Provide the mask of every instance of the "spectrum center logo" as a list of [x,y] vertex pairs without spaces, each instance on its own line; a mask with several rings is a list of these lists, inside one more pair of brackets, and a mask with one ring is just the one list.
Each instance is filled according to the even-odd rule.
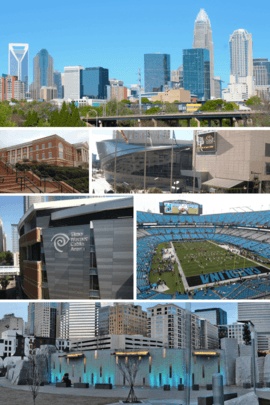
[[70,251],[78,252],[85,251],[87,246],[89,245],[89,236],[84,236],[84,232],[71,232],[71,236],[70,237],[67,235],[63,233],[59,233],[53,236],[52,240],[50,241],[54,243],[54,247],[59,253],[63,253],[63,252],[62,248],[65,247],[70,241]]
[[57,251],[61,253],[63,253],[63,250],[61,250],[70,240],[70,239],[67,234],[62,233],[61,233],[54,235],[54,236],[51,240],[51,242],[54,242],[54,246]]

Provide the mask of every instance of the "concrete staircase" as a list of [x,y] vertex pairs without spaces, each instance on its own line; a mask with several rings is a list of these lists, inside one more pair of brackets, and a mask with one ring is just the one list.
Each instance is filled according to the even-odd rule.
[[[8,170],[4,163],[0,160],[0,193],[20,193],[25,194],[40,193],[40,189],[43,193],[61,193],[59,186],[56,182],[50,182],[46,181],[46,184],[43,180],[41,183],[39,177],[34,174],[30,172],[25,172],[24,176],[25,175],[29,180],[24,181],[27,187],[21,186],[20,179],[16,183],[16,171],[9,167]],[[61,183],[63,186],[63,193],[72,193],[72,187],[62,181]],[[18,176],[23,176],[23,173],[18,173]]]

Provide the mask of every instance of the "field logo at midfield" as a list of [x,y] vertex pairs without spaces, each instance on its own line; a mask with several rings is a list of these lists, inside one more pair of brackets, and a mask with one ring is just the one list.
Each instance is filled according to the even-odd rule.
[[244,277],[250,275],[261,274],[260,270],[256,268],[248,268],[241,270],[239,268],[239,271],[235,270],[223,271],[215,273],[205,274],[207,275],[200,275],[201,280],[203,284],[213,283],[217,281],[222,281],[234,278]]
[[213,283],[217,283],[225,281],[229,281],[235,279],[244,278],[261,274],[269,274],[270,270],[263,266],[258,266],[256,267],[252,267],[233,270],[225,270],[217,272],[207,274],[203,274],[187,277],[186,277],[189,287],[193,287],[204,284],[204,285]]
[[51,240],[52,243],[54,240],[54,246],[57,251],[61,253],[64,251],[59,249],[62,248],[70,241],[70,239],[67,235],[63,233],[60,233],[55,235],[54,236]]

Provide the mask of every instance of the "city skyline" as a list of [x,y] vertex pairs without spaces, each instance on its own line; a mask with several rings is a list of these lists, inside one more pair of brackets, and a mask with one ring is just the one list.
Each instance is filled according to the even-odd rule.
[[[77,24],[82,22],[79,18],[79,11],[73,10],[69,7],[58,9],[67,25],[63,27],[59,26],[59,19],[50,17],[49,28],[43,31],[41,27],[38,38],[33,38],[30,28],[26,28],[20,23],[25,20],[20,16],[12,15],[15,20],[15,28],[11,36],[8,30],[4,31],[0,49],[2,56],[6,53],[5,48],[11,42],[29,43],[30,61],[44,46],[55,60],[55,68],[63,72],[65,66],[71,65],[94,66],[102,66],[110,70],[110,78],[124,79],[125,85],[137,82],[137,74],[139,66],[143,72],[143,62],[144,54],[149,53],[163,52],[171,55],[171,69],[176,70],[182,63],[181,49],[192,49],[194,23],[199,11],[203,7],[211,22],[215,52],[215,75],[221,76],[225,83],[229,82],[229,37],[236,30],[242,28],[252,34],[254,46],[253,58],[266,57],[264,44],[260,39],[261,33],[256,23],[256,10],[251,16],[248,10],[241,9],[241,14],[237,13],[237,9],[241,7],[232,3],[234,11],[229,20],[221,18],[219,13],[214,11],[209,1],[203,4],[195,3],[192,8],[181,8],[181,12],[186,15],[181,24],[180,33],[176,24],[178,20],[177,13],[172,16],[167,28],[173,29],[173,33],[180,35],[181,44],[179,48],[179,40],[168,41],[165,35],[155,33],[155,45],[150,45],[141,40],[142,36],[129,38],[129,42],[119,37],[119,33],[114,31],[113,21],[110,19],[112,8],[118,7],[119,17],[123,19],[123,29],[129,25],[130,6],[119,0],[113,5],[107,4],[106,13],[102,8],[103,16],[102,20],[106,29],[99,31],[99,44],[103,44],[102,50],[96,49],[96,41],[91,42],[83,38],[84,28],[80,26],[80,45],[73,48],[72,56],[67,51],[77,38],[70,38],[70,31],[73,37]],[[151,9],[151,22],[147,18],[148,29],[153,28],[156,21],[154,17],[160,18],[162,4],[159,0],[155,5],[155,9]],[[67,45],[63,44],[59,50],[55,39],[56,27],[60,28],[62,34],[67,40]],[[38,6],[30,12],[37,22],[47,13],[43,10],[41,14]],[[2,58],[1,68],[3,73],[7,71],[7,62]],[[101,13],[101,10],[97,4],[92,7],[91,12]],[[116,45],[108,47],[108,32]],[[32,62],[29,66],[30,84],[33,76]],[[73,30],[67,30],[68,22],[72,19]],[[142,23],[146,22],[147,12],[145,17],[141,17]],[[178,10],[178,2],[171,5]],[[83,3],[81,9],[87,9],[87,5]],[[97,26],[98,22],[94,21],[93,31]],[[118,62],[121,58],[125,61],[124,65]],[[269,29],[265,23],[266,35]],[[9,17],[3,21],[5,29],[5,21],[9,21]],[[261,25],[264,16],[260,15]],[[91,52],[91,64],[88,56]],[[66,56],[67,52],[69,56],[67,61]],[[47,33],[52,32],[52,37]]]
[[[198,303],[191,304],[191,311],[194,313],[195,309],[212,308],[220,308],[227,312],[228,316],[228,324],[232,324],[232,323],[237,321],[237,303],[230,303],[208,302],[202,302]],[[7,303],[1,303],[0,308],[0,320],[7,314],[14,313],[16,317],[22,317],[26,323],[28,320],[28,308],[29,302],[11,302]],[[148,303],[144,302],[136,301],[121,301],[118,303],[125,303],[129,304],[140,305],[145,312],[149,308],[159,304],[163,305],[167,302],[153,301]],[[174,302],[174,304],[179,306],[184,309],[186,308],[186,304],[182,303]],[[104,301],[103,299],[102,304],[104,307],[107,302],[108,306],[116,301]],[[75,303],[78,301],[71,301]],[[67,301],[61,301],[62,303]],[[168,305],[172,303],[168,303]]]

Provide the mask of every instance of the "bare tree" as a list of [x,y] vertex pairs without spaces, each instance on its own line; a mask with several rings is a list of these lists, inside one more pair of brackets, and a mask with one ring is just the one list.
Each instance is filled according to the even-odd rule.
[[33,401],[34,405],[35,405],[35,401],[37,396],[43,379],[42,376],[42,372],[38,366],[37,362],[37,358],[36,355],[30,355],[28,360],[29,364],[28,375],[27,382],[28,386],[33,398]]
[[118,360],[118,367],[125,379],[128,381],[130,388],[128,396],[124,403],[139,403],[142,402],[138,400],[135,394],[134,387],[136,376],[140,367],[140,365],[141,361],[139,357],[135,357],[131,356],[132,357],[119,357]]

